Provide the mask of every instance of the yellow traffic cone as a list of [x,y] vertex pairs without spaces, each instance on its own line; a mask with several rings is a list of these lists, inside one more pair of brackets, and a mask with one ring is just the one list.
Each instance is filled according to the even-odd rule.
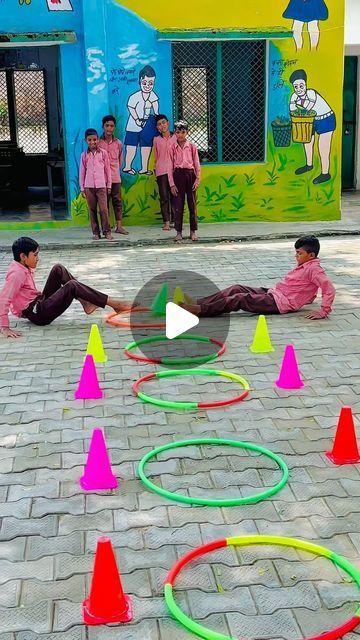
[[95,363],[103,363],[107,361],[108,357],[105,352],[102,342],[100,332],[97,324],[92,324],[88,341],[86,355],[92,355]]
[[260,315],[257,324],[252,344],[250,350],[255,353],[266,353],[274,351],[268,330],[266,319],[264,315]]
[[180,287],[176,287],[174,292],[173,303],[178,305],[184,303],[185,301],[184,295],[181,288]]

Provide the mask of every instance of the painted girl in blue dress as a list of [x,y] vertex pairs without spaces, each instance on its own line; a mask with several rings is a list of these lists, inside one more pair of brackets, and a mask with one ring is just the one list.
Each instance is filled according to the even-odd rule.
[[303,34],[304,24],[307,23],[311,49],[316,49],[318,45],[320,36],[319,21],[323,21],[328,19],[328,9],[325,0],[290,0],[288,6],[284,12],[283,17],[293,20],[293,35],[297,50],[303,48]]

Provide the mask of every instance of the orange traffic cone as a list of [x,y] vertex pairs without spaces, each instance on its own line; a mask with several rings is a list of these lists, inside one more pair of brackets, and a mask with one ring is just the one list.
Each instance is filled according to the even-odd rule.
[[345,406],[341,410],[337,427],[333,448],[331,452],[326,452],[326,456],[335,464],[339,465],[344,464],[352,464],[360,462],[360,456],[357,444],[354,421],[352,413],[351,407]]
[[95,625],[111,623],[123,623],[130,622],[133,616],[130,598],[124,594],[114,552],[110,539],[106,537],[102,537],[98,539],[91,585],[89,597],[83,602],[83,619],[85,624],[90,625]]

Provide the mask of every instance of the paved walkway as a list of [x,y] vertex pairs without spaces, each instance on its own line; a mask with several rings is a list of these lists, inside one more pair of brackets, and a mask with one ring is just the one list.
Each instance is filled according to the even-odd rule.
[[[360,192],[350,192],[343,195],[342,210],[342,220],[325,222],[267,223],[218,223],[201,225],[199,233],[201,243],[227,242],[235,242],[253,240],[264,240],[282,238],[291,238],[308,233],[320,236],[347,235],[356,235],[360,233]],[[162,232],[160,224],[151,226],[129,226],[129,236],[114,234],[114,241],[110,243],[103,239],[98,242],[94,242],[91,237],[90,227],[75,227],[62,229],[31,231],[30,235],[40,243],[42,248],[61,249],[76,247],[93,246],[102,247],[112,245],[124,247],[146,245],[173,245],[174,232]],[[0,231],[0,249],[8,248],[21,232],[15,230],[11,231]],[[184,240],[184,243],[190,244],[190,240]]]
[[[359,431],[360,404],[359,283],[359,238],[333,238],[322,240],[322,261],[338,289],[335,310],[327,321],[310,322],[302,313],[268,319],[275,352],[256,356],[247,349],[257,321],[254,316],[233,314],[227,352],[215,366],[240,373],[250,381],[251,394],[241,405],[204,412],[175,412],[143,404],[131,395],[131,382],[153,369],[125,359],[121,350],[131,338],[131,333],[106,326],[99,311],[92,319],[80,314],[80,305],[73,305],[63,317],[48,328],[39,328],[17,321],[25,336],[16,342],[0,338],[0,526],[0,639],[5,640],[184,640],[194,638],[169,617],[163,598],[163,580],[178,557],[196,546],[223,536],[261,533],[300,537],[317,542],[350,559],[360,570],[360,465],[333,466],[323,453],[331,447],[340,407],[351,404]],[[359,590],[327,560],[277,547],[258,547],[236,552],[230,548],[215,552],[186,569],[176,581],[176,599],[182,607],[204,625],[235,638],[297,639],[320,634],[352,616],[358,606]],[[137,480],[137,463],[148,450],[163,443],[189,438],[214,436],[260,443],[282,456],[290,470],[289,484],[272,499],[243,507],[221,508],[184,506],[153,495]],[[224,286],[242,279],[253,285],[272,284],[293,265],[292,242],[275,242],[227,246],[199,246],[131,248],[121,253],[108,246],[79,252],[74,250],[53,251],[50,260],[61,260],[77,275],[100,287],[132,297],[149,276],[166,270],[175,259],[177,269],[195,269]],[[147,466],[153,480],[170,490],[210,497],[249,495],[277,482],[280,476],[273,463],[263,458],[206,446],[178,450]],[[88,592],[96,541],[101,534],[110,536],[116,551],[125,591],[132,595],[134,622],[128,626],[84,628],[80,604]],[[93,427],[103,427],[114,470],[121,483],[114,492],[84,494],[79,485]],[[94,318],[99,322],[109,361],[97,368],[105,396],[101,401],[74,401],[73,394],[79,377],[90,326]],[[176,383],[149,383],[148,393],[195,400],[233,395],[234,384],[203,378],[183,379]],[[295,345],[305,386],[302,391],[286,392],[274,388],[284,346],[289,341]],[[45,254],[39,267],[38,284],[42,285],[50,265]],[[10,256],[0,253],[1,281]],[[360,631],[347,635],[345,640],[359,640]]]

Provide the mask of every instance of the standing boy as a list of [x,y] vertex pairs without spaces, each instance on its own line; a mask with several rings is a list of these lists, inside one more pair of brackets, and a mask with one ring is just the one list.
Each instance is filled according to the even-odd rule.
[[110,115],[105,115],[102,120],[103,134],[99,140],[99,147],[107,152],[109,157],[111,173],[111,192],[108,197],[108,209],[111,199],[114,211],[116,224],[115,233],[128,235],[128,231],[122,226],[122,210],[121,187],[121,181],[120,170],[122,163],[122,144],[120,140],[116,138],[114,134],[116,126],[116,120],[114,116]]
[[125,144],[126,148],[124,172],[134,176],[136,172],[132,165],[136,155],[138,146],[140,146],[141,154],[141,168],[138,173],[141,175],[152,175],[153,171],[149,170],[149,160],[153,144],[154,137],[157,133],[155,120],[155,116],[159,113],[159,98],[153,90],[155,85],[156,75],[155,71],[151,66],[147,65],[139,72],[139,80],[140,90],[129,96],[127,105],[129,113],[126,129]]
[[157,128],[160,135],[155,137],[153,143],[154,147],[155,167],[155,171],[159,192],[160,203],[163,220],[163,230],[170,231],[170,223],[172,219],[171,192],[170,188],[168,175],[170,151],[171,146],[177,142],[175,134],[171,133],[169,129],[169,121],[166,115],[160,113],[156,118]]
[[173,208],[176,233],[175,242],[181,242],[182,238],[183,220],[185,200],[186,195],[190,218],[190,240],[195,241],[199,240],[196,233],[197,227],[196,192],[199,186],[201,173],[199,156],[196,146],[187,139],[188,133],[188,124],[184,121],[175,122],[175,131],[177,142],[171,147],[169,155],[169,169],[168,174],[170,187],[173,197]]
[[94,240],[100,240],[100,232],[97,211],[97,207],[99,206],[102,231],[107,240],[113,240],[110,228],[108,210],[107,197],[111,192],[111,174],[109,158],[106,152],[98,147],[99,138],[96,129],[89,128],[85,132],[85,139],[88,146],[88,149],[82,153],[80,161],[80,169],[79,176],[80,188],[82,195],[86,198],[89,209],[91,226]]

